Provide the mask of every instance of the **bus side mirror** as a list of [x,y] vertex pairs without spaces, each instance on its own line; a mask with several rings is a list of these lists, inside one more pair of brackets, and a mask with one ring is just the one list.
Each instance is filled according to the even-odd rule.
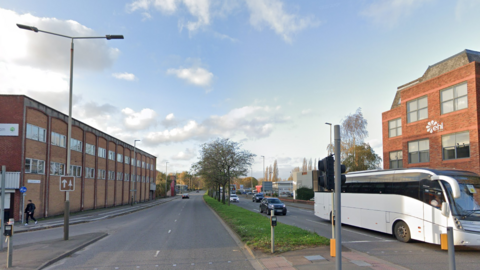
[[441,211],[442,215],[444,215],[446,217],[450,216],[449,215],[449,211],[448,204],[445,202],[443,202],[441,207]]

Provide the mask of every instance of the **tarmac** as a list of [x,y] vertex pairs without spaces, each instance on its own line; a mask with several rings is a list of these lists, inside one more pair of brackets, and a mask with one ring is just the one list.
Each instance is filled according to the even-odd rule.
[[[107,236],[107,233],[99,232],[75,236],[66,241],[61,238],[24,245],[14,247],[12,265],[11,269],[24,270],[29,269],[43,269],[69,256],[91,244]],[[253,250],[241,242],[237,235],[219,218],[222,223],[242,249],[253,266],[257,270],[263,269],[267,270],[301,270],[336,269],[336,258],[330,256],[330,248],[327,246],[291,251],[279,254],[271,254]],[[106,209],[87,211],[71,216],[70,224],[77,224],[126,214],[171,201],[179,197],[160,199],[138,204],[133,207],[129,205]],[[342,247],[342,269],[348,270],[353,269],[405,269],[374,257]],[[26,226],[19,223],[14,225],[14,234],[63,226],[63,216],[41,220],[37,225]],[[7,257],[6,248],[0,254],[0,269],[6,269]],[[295,203],[286,203],[290,206],[313,210],[313,206]]]

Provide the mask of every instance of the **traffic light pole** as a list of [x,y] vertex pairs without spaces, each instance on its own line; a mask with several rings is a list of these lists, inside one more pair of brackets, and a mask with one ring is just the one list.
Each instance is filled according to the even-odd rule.
[[334,126],[335,156],[335,201],[335,220],[336,250],[336,270],[342,270],[342,259],[341,248],[342,244],[341,229],[341,182],[342,176],[340,158],[341,153],[340,148],[341,139],[340,136],[340,128],[339,124]]

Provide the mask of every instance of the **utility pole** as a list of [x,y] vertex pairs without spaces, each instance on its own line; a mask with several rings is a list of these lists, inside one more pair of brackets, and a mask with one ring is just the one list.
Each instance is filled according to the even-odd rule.
[[[335,232],[334,219],[335,215],[334,200],[334,193],[332,192],[331,204],[332,206],[332,216],[331,220],[332,230],[332,239],[335,239]],[[328,149],[328,155],[332,154],[332,150],[331,148],[333,147],[332,142],[332,124],[330,123],[324,123],[330,126],[330,145]],[[335,157],[337,157],[336,155]]]
[[334,129],[335,141],[335,171],[334,169],[335,175],[335,221],[336,247],[335,245],[336,251],[336,270],[342,270],[342,259],[341,248],[342,244],[341,229],[341,167],[340,158],[341,154],[340,145],[341,141],[340,132],[340,125],[335,125]]

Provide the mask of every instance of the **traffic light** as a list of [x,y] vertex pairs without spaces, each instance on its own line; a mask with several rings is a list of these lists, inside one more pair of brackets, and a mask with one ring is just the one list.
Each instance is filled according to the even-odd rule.
[[334,189],[334,160],[332,155],[330,155],[323,159],[318,161],[318,170],[320,171],[320,175],[318,179],[319,186],[324,188],[328,190],[330,190]]
[[340,169],[341,167],[341,185],[344,185],[346,182],[346,176],[344,174],[346,171],[346,166],[342,164],[341,163]]

